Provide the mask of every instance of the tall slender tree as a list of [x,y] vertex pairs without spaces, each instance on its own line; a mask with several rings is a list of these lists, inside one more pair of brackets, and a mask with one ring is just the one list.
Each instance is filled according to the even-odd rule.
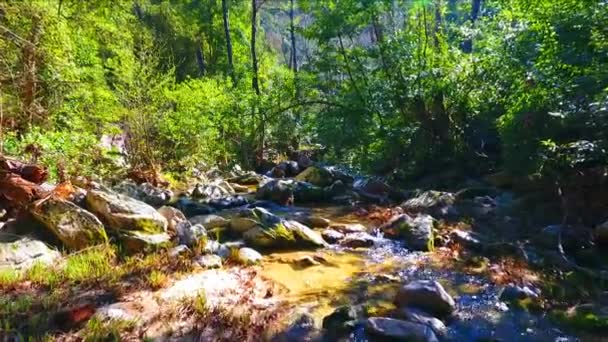
[[229,73],[234,83],[236,83],[236,77],[233,62],[233,54],[232,41],[230,31],[229,14],[227,0],[222,0],[222,7],[223,23],[226,42],[227,54]]

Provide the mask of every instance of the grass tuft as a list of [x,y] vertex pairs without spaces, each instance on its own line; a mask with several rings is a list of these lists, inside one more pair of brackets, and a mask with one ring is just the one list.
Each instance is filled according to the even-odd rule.
[[147,275],[147,282],[150,287],[155,290],[162,288],[166,286],[169,280],[168,276],[164,273],[160,271],[154,270]]

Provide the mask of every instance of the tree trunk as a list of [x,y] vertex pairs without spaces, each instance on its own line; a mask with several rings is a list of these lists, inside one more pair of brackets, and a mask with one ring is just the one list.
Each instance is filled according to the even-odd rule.
[[294,0],[290,0],[290,34],[291,38],[292,54],[291,56],[292,60],[291,65],[294,72],[295,76],[297,76],[298,67],[297,64],[297,60],[296,39],[295,35],[294,12]]
[[[472,4],[470,16],[470,20],[473,27],[478,18],[480,13],[482,0],[472,0]],[[472,53],[473,49],[473,41],[471,37],[463,42],[463,51],[466,53]]]
[[226,41],[229,75],[230,75],[232,79],[234,84],[236,84],[236,77],[234,69],[233,60],[233,55],[232,42],[231,38],[230,29],[227,0],[222,0],[222,6],[223,22],[224,30]]
[[257,0],[252,0],[252,5],[251,28],[251,47],[252,67],[253,71],[252,82],[252,86],[256,94],[256,95],[260,96],[258,69],[258,64],[256,50],[256,43],[257,21]]
[[204,76],[206,69],[205,63],[204,54],[202,46],[203,43],[201,38],[199,38],[198,44],[196,52],[196,58],[199,70],[199,77],[200,77]]

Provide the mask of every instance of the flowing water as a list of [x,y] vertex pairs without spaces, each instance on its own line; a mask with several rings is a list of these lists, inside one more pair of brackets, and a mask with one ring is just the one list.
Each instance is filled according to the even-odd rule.
[[[459,341],[573,341],[579,340],[553,326],[545,313],[532,314],[522,309],[512,309],[498,299],[501,288],[482,276],[466,274],[438,263],[430,253],[410,252],[397,242],[379,238],[374,247],[363,249],[347,249],[336,247],[315,251],[300,251],[275,253],[267,256],[262,266],[262,274],[277,283],[283,288],[282,295],[298,312],[306,312],[314,318],[316,326],[320,327],[323,318],[339,306],[363,304],[369,315],[381,315],[394,308],[392,301],[399,286],[412,280],[431,279],[439,281],[456,300],[458,311],[451,320],[446,322],[448,329],[448,340]],[[347,208],[341,207],[307,208],[306,210],[340,223],[362,223],[372,229],[372,222],[363,222]],[[308,255],[322,262],[308,267],[299,266],[296,261]],[[360,333],[356,339],[367,340]]]

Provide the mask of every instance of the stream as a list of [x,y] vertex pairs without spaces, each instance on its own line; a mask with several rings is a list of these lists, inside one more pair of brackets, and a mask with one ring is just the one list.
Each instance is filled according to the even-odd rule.
[[[321,327],[323,319],[337,308],[346,305],[363,305],[370,315],[380,315],[394,308],[392,301],[399,286],[413,280],[431,279],[440,282],[456,301],[457,311],[453,318],[445,322],[448,328],[446,339],[453,341],[578,341],[579,339],[564,332],[551,323],[546,313],[531,313],[522,309],[511,308],[499,300],[502,287],[479,275],[470,275],[447,267],[433,257],[433,253],[410,252],[401,243],[378,236],[376,243],[370,248],[346,248],[334,246],[315,251],[293,251],[272,253],[264,257],[261,274],[284,288],[281,294],[297,313],[305,313],[314,319],[316,329]],[[374,224],[370,222],[363,222],[348,207],[331,206],[325,207],[287,209],[282,214],[302,210],[327,218],[336,223],[362,223],[373,233]],[[307,256],[312,256],[321,263],[305,267],[298,265],[297,260]],[[361,328],[350,337],[354,341],[368,341]]]

